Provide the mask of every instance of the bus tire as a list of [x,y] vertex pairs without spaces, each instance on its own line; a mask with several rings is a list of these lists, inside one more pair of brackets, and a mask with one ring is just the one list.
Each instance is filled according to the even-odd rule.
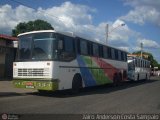
[[148,75],[148,80],[150,80],[150,75]]
[[80,74],[75,74],[73,78],[72,85],[72,93],[74,94],[79,92],[82,87],[82,78]]
[[123,80],[127,78],[127,71],[125,69],[123,72]]
[[148,77],[146,73],[146,77],[145,80],[148,80]]
[[137,76],[137,81],[139,81],[139,73]]
[[118,85],[121,85],[122,79],[123,81],[122,74],[123,73],[119,73],[118,80]]

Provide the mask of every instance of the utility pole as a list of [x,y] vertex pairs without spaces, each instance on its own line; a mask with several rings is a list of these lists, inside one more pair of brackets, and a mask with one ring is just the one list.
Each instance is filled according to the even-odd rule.
[[109,24],[106,24],[105,28],[106,36],[106,44],[108,44],[108,38],[110,33],[116,29],[120,27],[126,25],[123,23],[119,25],[118,26],[113,28],[113,29],[109,31]]
[[109,28],[109,24],[106,24],[105,30],[106,32],[106,44],[108,44],[108,40]]
[[140,45],[141,49],[141,59],[143,56],[143,43],[141,41]]

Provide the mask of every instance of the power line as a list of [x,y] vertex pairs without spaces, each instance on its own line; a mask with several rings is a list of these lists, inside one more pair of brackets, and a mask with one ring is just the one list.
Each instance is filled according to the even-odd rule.
[[[67,23],[64,22],[64,20],[54,15],[53,15],[46,13],[42,12],[44,11],[40,11],[38,12],[43,13],[51,17],[58,19],[62,24],[66,25]],[[30,6],[16,0],[9,0],[19,4],[32,9],[35,10],[36,10],[36,9]],[[71,22],[73,29],[75,29],[76,32],[76,28],[73,26],[76,26],[72,23]]]
[[[36,9],[30,6],[16,0],[9,0],[19,4],[32,9],[36,10]],[[47,13],[44,14],[48,14],[46,15],[51,16],[57,19],[63,23],[64,25],[63,21],[64,22],[63,20],[56,16],[51,15]],[[41,12],[42,14],[42,11],[38,11]]]

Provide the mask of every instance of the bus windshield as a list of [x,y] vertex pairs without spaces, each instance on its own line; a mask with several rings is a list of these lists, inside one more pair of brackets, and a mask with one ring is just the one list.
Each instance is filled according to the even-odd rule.
[[129,62],[128,65],[128,70],[130,71],[131,70],[135,70],[134,60],[133,62],[133,60]]
[[54,33],[35,33],[33,34],[20,36],[19,39],[19,54],[18,59],[21,60],[46,60],[55,59],[56,55],[54,54],[56,54],[57,44],[57,40]]

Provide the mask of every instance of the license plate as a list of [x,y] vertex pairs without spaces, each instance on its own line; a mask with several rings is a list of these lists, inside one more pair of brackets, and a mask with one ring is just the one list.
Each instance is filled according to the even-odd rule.
[[28,86],[33,86],[33,82],[26,82],[25,85]]
[[26,86],[26,88],[34,88],[34,86]]
[[27,88],[34,88],[34,86],[33,82],[27,82],[25,83],[26,87]]

